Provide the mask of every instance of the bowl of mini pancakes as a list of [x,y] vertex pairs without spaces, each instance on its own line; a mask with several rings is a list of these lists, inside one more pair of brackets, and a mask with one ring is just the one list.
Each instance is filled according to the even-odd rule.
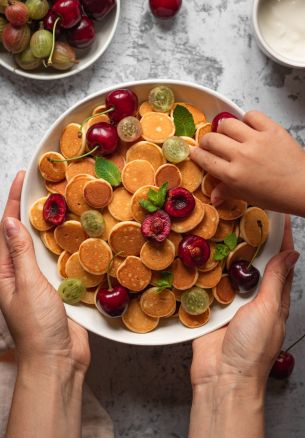
[[[182,161],[174,163],[169,161],[163,147],[167,138],[174,136],[182,138],[189,148],[196,147],[202,136],[211,131],[211,120],[221,112],[228,112],[241,119],[244,113],[238,106],[215,91],[189,82],[160,79],[117,84],[85,98],[67,111],[51,126],[38,146],[26,173],[21,202],[21,218],[33,237],[37,259],[42,272],[56,290],[66,279],[78,279],[85,287],[85,291],[76,304],[65,304],[68,317],[94,333],[117,342],[138,345],[167,345],[188,341],[218,329],[229,322],[241,306],[253,300],[259,287],[247,294],[239,294],[231,283],[228,274],[231,264],[237,260],[251,261],[255,254],[254,265],[262,274],[267,263],[280,249],[284,224],[284,215],[260,209],[241,200],[234,200],[216,209],[210,202],[211,193],[218,181],[211,175],[207,174],[187,156]],[[119,139],[119,145],[113,153],[103,158],[115,169],[115,182],[105,174],[101,175],[97,158],[93,155],[67,162],[52,162],[49,158],[77,158],[86,147],[86,132],[98,122],[114,123],[107,114],[102,114],[107,96],[115,90],[130,90],[137,96],[138,104],[136,116],[141,126],[141,136],[134,141],[128,142]],[[193,211],[185,218],[171,218],[171,228],[165,240],[157,245],[143,234],[142,225],[149,212],[143,206],[143,199],[147,201],[152,191],[157,196],[156,203],[161,201],[157,195],[166,182],[167,190],[179,187],[188,191],[195,200]],[[129,303],[121,317],[112,318],[100,312],[97,303],[98,290],[107,287],[107,276],[114,286],[119,284],[128,290]],[[209,257],[201,267],[188,268],[179,255],[179,245],[189,234],[204,238],[209,246]],[[54,194],[60,194],[67,208],[63,221],[57,225],[47,222],[44,213],[49,197]],[[206,310],[201,314],[195,315],[186,312],[185,294],[194,289],[204,290],[209,299]],[[169,88],[175,98],[171,110],[164,112],[158,111],[149,100],[151,90],[159,86]],[[81,217],[88,210],[95,210],[103,216],[103,231],[94,239],[88,235]],[[194,127],[190,135],[181,135],[174,109],[179,106],[181,116],[185,107]],[[235,243],[220,260],[218,256],[228,236],[234,237]],[[254,225],[264,220],[266,224],[265,242],[260,248],[261,235]]]

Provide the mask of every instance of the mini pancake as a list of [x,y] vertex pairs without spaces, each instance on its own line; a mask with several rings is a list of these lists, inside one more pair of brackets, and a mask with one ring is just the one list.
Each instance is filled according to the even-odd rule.
[[43,210],[45,202],[47,198],[48,197],[42,197],[35,201],[33,205],[31,207],[29,211],[29,218],[32,225],[36,230],[41,231],[46,231],[52,228],[54,226],[51,224],[47,223],[44,219],[43,214]]
[[172,310],[173,311],[163,318],[169,318],[173,316],[178,316],[178,304],[180,307],[180,303],[177,303],[177,300],[175,303],[175,308],[174,306]]
[[67,183],[66,179],[59,182],[55,182],[45,181],[45,185],[48,192],[53,193],[58,193],[64,196]]
[[68,211],[66,215],[66,216],[65,220],[68,221],[68,220],[72,220],[80,222],[80,216],[76,215],[75,214]]
[[91,209],[91,208],[84,198],[83,194],[84,188],[87,182],[95,179],[91,175],[81,174],[73,177],[69,182],[66,188],[65,195],[66,201],[69,208],[71,212],[79,216],[84,212]]
[[206,196],[202,191],[200,186],[199,188],[194,191],[193,194],[196,197],[204,204],[211,204],[211,202],[210,197]]
[[82,242],[79,248],[79,259],[80,263],[84,270],[92,274],[96,275],[100,275],[106,273],[110,262],[112,258],[112,252],[108,244],[104,240],[97,238],[89,238]]
[[151,164],[145,160],[136,160],[127,162],[121,174],[122,178],[122,183],[126,190],[127,190],[131,193],[135,193],[137,190],[143,186],[148,185],[154,184],[155,171]]
[[128,256],[125,260],[119,267],[117,271],[117,278],[120,284],[128,289],[133,292],[138,292],[142,290],[148,286],[150,282],[151,278],[151,270],[144,265],[139,257],[133,256]]
[[113,192],[112,187],[106,180],[100,179],[89,181],[84,185],[83,195],[86,202],[92,207],[96,209],[101,209],[108,205],[111,201],[113,197]]
[[204,325],[209,321],[210,315],[210,310],[209,308],[203,313],[199,315],[191,315],[186,312],[183,308],[184,307],[180,306],[178,315],[180,320],[182,324],[189,328],[196,328],[200,327]]
[[184,292],[186,291],[182,290],[181,290],[174,288],[173,287],[172,291],[174,294],[177,302],[181,302],[181,297]]
[[216,245],[215,243],[210,241],[209,243],[210,249],[210,254],[209,258],[205,264],[201,267],[197,269],[201,272],[206,272],[211,270],[215,268],[219,263],[219,262],[214,259],[215,249],[216,249]]
[[54,230],[49,230],[41,232],[40,236],[42,241],[46,247],[48,249],[54,254],[59,255],[61,254],[63,250],[62,249],[56,242],[54,236]]
[[[204,204],[202,204],[196,197],[195,199],[195,207],[191,214],[185,218],[183,219],[172,219],[172,225],[171,229],[176,232],[179,233],[185,233],[194,229],[202,220],[204,218],[205,212]],[[195,234],[197,233],[192,233]]]
[[198,279],[197,280],[196,285],[205,289],[207,288],[209,289],[214,287],[218,284],[221,279],[222,275],[222,267],[218,264],[215,268],[209,271],[205,272],[201,272],[199,271]]
[[57,263],[57,269],[58,273],[61,278],[67,278],[66,269],[65,271],[66,264],[71,255],[69,252],[64,250],[60,255],[58,258]]
[[146,141],[153,142],[158,144],[162,144],[167,138],[173,136],[175,133],[175,126],[173,120],[169,116],[164,113],[156,112],[148,112],[142,117],[140,121],[142,128],[142,136]]
[[184,136],[180,136],[180,138],[182,138],[188,145],[193,147],[198,146],[198,144],[195,139],[191,138],[193,137]]
[[38,165],[39,170],[43,178],[48,181],[53,182],[58,182],[64,180],[67,166],[67,162],[53,162],[49,161],[50,157],[52,159],[61,160],[65,158],[62,155],[56,152],[46,152],[40,157]]
[[87,288],[98,286],[103,280],[105,276],[103,275],[94,275],[84,270],[81,265],[79,259],[79,254],[80,253],[76,252],[71,255],[66,264],[66,270],[67,278],[79,279],[84,285]]
[[138,189],[133,195],[131,201],[131,206],[130,208],[132,213],[133,219],[134,219],[139,222],[142,222],[147,215],[149,213],[144,209],[142,208],[140,204],[140,200],[144,199],[148,200],[148,192],[150,188],[155,189],[153,190],[158,190],[157,186],[150,185],[152,186],[144,186]]
[[174,245],[175,247],[175,255],[177,255],[178,251],[179,244],[182,239],[182,236],[178,233],[175,232],[171,230],[169,235],[168,238]]
[[199,236],[207,240],[212,238],[215,234],[218,226],[219,220],[218,212],[212,205],[206,204],[202,204],[204,205],[205,213],[203,219],[198,225],[191,233]]
[[105,227],[103,234],[99,237],[102,238],[104,240],[108,241],[110,232],[115,225],[119,223],[120,222],[113,218],[113,217],[110,213],[107,208],[103,210],[103,215]]
[[233,262],[237,261],[238,260],[245,260],[249,262],[251,261],[256,251],[256,248],[250,245],[246,242],[241,242],[243,243],[238,244],[235,249],[231,252],[229,254],[225,263],[228,271]]
[[90,175],[94,177],[96,177],[95,168],[95,160],[91,158],[83,158],[85,159],[78,160],[70,163],[67,168],[66,171],[66,177],[67,181],[70,181],[73,177],[77,175],[84,174]]
[[214,301],[214,297],[212,289],[205,289],[209,296],[209,301],[210,307]]
[[95,113],[93,118],[89,119],[83,126],[84,132],[88,132],[86,131],[92,126],[99,123],[108,123],[109,125],[110,121],[109,116],[106,114],[101,114]]
[[132,219],[133,217],[131,210],[131,202],[132,196],[124,187],[120,187],[115,189],[113,193],[113,197],[109,205],[108,204],[108,209],[110,213],[116,220],[121,221],[127,221]]
[[154,287],[145,291],[141,296],[140,301],[140,305],[143,312],[149,316],[158,318],[171,316],[175,312],[176,306],[176,299],[174,294],[170,289],[165,289],[161,292],[158,292],[158,287]]
[[105,111],[107,107],[106,108],[106,104],[103,104],[99,105],[93,109],[92,114],[93,115],[98,114],[96,113],[101,113]]
[[85,293],[82,297],[80,301],[85,304],[95,306],[95,290],[96,288],[93,289],[89,288],[89,289],[87,288]]
[[176,165],[180,171],[182,176],[182,186],[191,192],[194,192],[200,185],[202,180],[203,174],[203,170],[196,164],[192,161],[188,159],[187,160],[180,162],[182,163],[177,163]]
[[209,197],[210,197],[212,192],[214,189],[220,182],[218,179],[209,174],[206,174],[203,178],[201,186],[201,189],[203,193],[204,194]]
[[154,244],[147,241],[142,247],[140,254],[141,261],[149,268],[156,271],[165,269],[173,263],[175,256],[175,247],[173,243],[169,239],[165,239],[165,241],[159,244]]
[[213,240],[217,242],[223,241],[225,237],[226,237],[232,233],[234,232],[235,226],[236,225],[234,221],[225,221],[221,219],[220,219],[218,224],[217,229],[213,237]]
[[56,227],[54,234],[55,239],[57,244],[62,248],[72,254],[78,251],[80,245],[83,241],[87,239],[87,236],[79,221],[66,221],[61,225]]
[[196,130],[195,137],[197,144],[199,144],[203,136],[207,134],[208,133],[212,132],[212,128],[211,123],[204,122],[197,125]]
[[81,129],[81,125],[76,123],[69,123],[64,129],[61,135],[60,140],[60,151],[65,158],[71,158],[79,156],[83,154],[85,150],[85,136]]
[[245,212],[247,208],[247,204],[245,201],[236,199],[230,199],[232,200],[227,200],[222,203],[217,209],[219,216],[219,218],[224,220],[228,220],[228,221],[237,219],[244,215]]
[[171,113],[172,118],[173,116],[174,110],[178,104],[179,105],[182,106],[188,109],[188,111],[192,114],[194,121],[195,125],[197,125],[201,123],[206,122],[206,117],[204,113],[201,110],[194,106],[188,103],[182,102],[176,102],[173,107]]
[[123,155],[122,154],[117,152],[109,156],[107,156],[107,160],[108,160],[115,164],[119,169],[122,172],[123,169],[126,163],[125,164],[125,159]]
[[269,220],[268,216],[265,211],[257,207],[249,207],[246,211],[240,222],[240,233],[242,238],[250,245],[256,247],[262,244],[267,240],[269,232]]
[[179,258],[176,258],[172,265],[173,281],[173,285],[176,289],[183,290],[189,289],[191,287],[196,284],[196,283],[198,276],[198,272],[196,268],[189,268],[184,265]]
[[236,295],[236,293],[232,285],[229,277],[228,274],[223,274],[221,279],[217,286],[213,288],[213,294],[216,301],[222,304],[227,305],[231,303],[234,299]]
[[113,259],[109,272],[109,275],[112,277],[116,278],[117,276],[117,271],[119,267],[125,260],[125,258],[117,256],[116,255]]
[[170,189],[176,187],[181,186],[182,182],[182,176],[180,170],[175,165],[167,163],[160,166],[156,172],[155,177],[155,185],[159,187],[160,187],[166,182],[168,182],[168,189]]
[[147,101],[145,101],[140,105],[139,110],[139,114],[142,118],[146,113],[154,111],[152,105]]
[[109,244],[115,254],[121,252],[120,257],[126,257],[130,255],[137,256],[139,255],[142,247],[145,242],[144,238],[141,232],[141,226],[139,223],[131,221],[125,221],[119,223],[113,227],[110,233],[109,238]]
[[146,141],[139,141],[131,146],[126,153],[126,158],[127,162],[138,160],[145,160],[149,162],[153,167],[155,171],[166,161],[163,156],[161,148],[157,145],[153,143]]
[[122,317],[122,321],[127,328],[131,331],[142,334],[147,333],[153,330],[158,326],[159,322],[159,318],[154,318],[150,317],[143,312],[141,308],[139,299],[132,299],[129,303],[127,310]]

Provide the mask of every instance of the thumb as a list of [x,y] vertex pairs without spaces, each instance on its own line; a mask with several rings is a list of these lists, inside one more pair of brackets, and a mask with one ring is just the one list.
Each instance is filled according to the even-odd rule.
[[238,198],[238,196],[234,190],[230,188],[225,184],[223,183],[219,183],[214,189],[211,194],[211,200],[212,204],[216,207],[221,205],[225,200],[234,198]]
[[281,302],[282,296],[289,274],[293,268],[299,257],[299,253],[296,251],[287,250],[281,252],[270,260],[265,269],[260,289],[259,296],[262,299],[274,302],[277,306],[281,306]]
[[6,243],[13,265],[16,284],[17,288],[20,286],[24,286],[35,279],[36,280],[41,273],[37,264],[32,238],[29,233],[19,220],[9,217],[3,220],[3,229]]

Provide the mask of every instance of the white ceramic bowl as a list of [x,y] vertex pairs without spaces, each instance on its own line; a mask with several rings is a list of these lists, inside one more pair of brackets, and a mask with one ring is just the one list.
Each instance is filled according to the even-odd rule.
[[260,28],[259,12],[261,4],[267,0],[254,0],[252,8],[252,23],[255,37],[258,45],[261,50],[271,59],[275,62],[290,68],[305,68],[305,62],[295,61],[289,58],[282,55],[275,50],[267,43],[262,34]]
[[96,61],[107,49],[115,33],[118,24],[120,13],[120,0],[116,0],[116,7],[103,19],[105,20],[99,22],[95,21],[94,23],[96,31],[96,38],[92,46],[87,49],[76,49],[77,58],[80,62],[74,65],[69,71],[60,71],[52,68],[30,71],[22,70],[15,62],[12,55],[5,51],[1,43],[0,46],[0,65],[12,72],[24,77],[32,79],[47,80],[52,80],[64,78],[74,75],[84,70]]
[[[26,173],[21,202],[21,215],[22,221],[30,231],[33,238],[38,262],[42,271],[56,289],[61,281],[57,273],[56,264],[57,257],[52,255],[44,246],[37,232],[31,227],[28,216],[28,211],[33,202],[46,194],[43,182],[37,167],[38,159],[44,152],[58,149],[60,135],[65,125],[71,122],[82,122],[91,112],[92,108],[104,102],[105,96],[109,91],[119,88],[131,88],[137,95],[140,102],[147,99],[148,93],[156,84],[165,84],[171,87],[175,95],[177,101],[183,101],[193,104],[201,109],[206,113],[208,120],[221,111],[228,111],[240,117],[244,114],[235,104],[219,94],[209,89],[186,82],[166,80],[148,80],[116,85],[98,92],[86,98],[64,113],[50,128],[46,133],[35,153]],[[205,326],[194,329],[187,328],[175,319],[163,320],[157,329],[147,334],[139,334],[128,331],[122,324],[120,320],[114,319],[108,319],[101,316],[96,309],[81,304],[75,305],[65,305],[68,316],[89,330],[101,336],[123,343],[141,345],[161,345],[172,344],[190,340],[212,331],[228,323],[240,307],[253,299],[253,295],[249,297],[236,296],[235,300],[228,306],[224,307],[215,304],[211,313],[211,319]],[[262,273],[268,260],[279,251],[283,233],[283,214],[269,213],[271,228],[270,236],[261,255],[256,259],[255,264]]]

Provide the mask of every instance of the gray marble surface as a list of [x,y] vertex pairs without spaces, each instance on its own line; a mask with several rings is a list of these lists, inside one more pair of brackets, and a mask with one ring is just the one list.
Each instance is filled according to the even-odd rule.
[[[45,83],[28,80],[15,76],[0,68],[0,121],[1,179],[0,210],[2,210],[11,181],[17,169],[26,167],[35,148],[47,128],[64,111],[81,98],[106,86],[127,80],[164,77],[189,80],[218,90],[247,110],[254,108],[264,111],[286,127],[304,146],[305,134],[305,72],[281,67],[268,60],[258,49],[252,34],[250,16],[252,2],[245,0],[184,0],[184,5],[176,20],[164,23],[157,23],[148,12],[148,0],[122,0],[122,14],[116,35],[108,50],[96,64],[77,76],[66,80]],[[117,437],[143,438],[148,437],[171,438],[186,437],[191,399],[191,391],[188,375],[191,357],[191,344],[158,348],[139,348],[117,344],[91,335],[92,363],[88,375],[88,382],[97,396],[113,417]],[[305,343],[294,349],[297,364],[294,373],[288,382],[272,382],[268,385],[266,409],[267,436],[273,438],[305,437]],[[289,344],[305,331],[305,303],[303,298],[305,250],[304,219],[293,218],[296,247],[302,253],[296,273],[292,296],[292,303],[285,344]]]

